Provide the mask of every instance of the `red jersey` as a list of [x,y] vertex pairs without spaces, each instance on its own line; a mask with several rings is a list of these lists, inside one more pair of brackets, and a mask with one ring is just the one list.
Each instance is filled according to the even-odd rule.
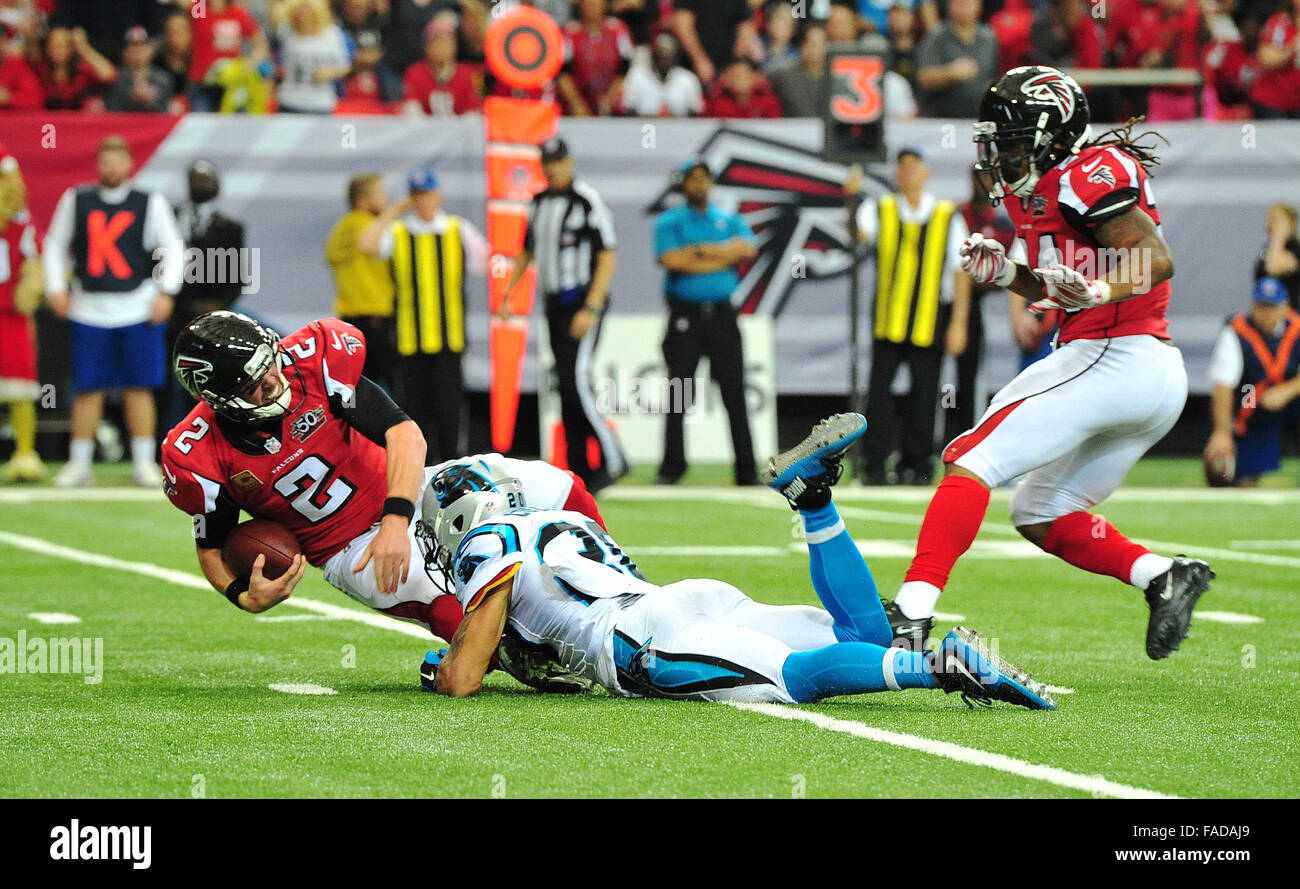
[[618,18],[608,17],[594,33],[582,21],[574,20],[566,24],[563,30],[566,61],[567,68],[591,113],[596,115],[616,79],[631,61],[634,47],[630,31]]
[[242,509],[255,517],[276,520],[294,532],[310,563],[319,566],[380,519],[387,490],[385,449],[362,435],[342,418],[341,405],[351,405],[365,360],[365,339],[358,329],[335,318],[313,322],[282,340],[293,364],[283,369],[294,392],[290,410],[277,420],[258,427],[240,426],[216,415],[206,403],[200,403],[168,435],[161,448],[165,492],[175,506],[194,517],[196,540],[201,547],[219,547]]
[[[1103,278],[1113,266],[1117,257],[1094,239],[1091,228],[1137,205],[1159,226],[1160,221],[1149,178],[1139,162],[1115,146],[1086,147],[1043,175],[1027,202],[1012,197],[1004,201],[1031,269],[1059,264],[1074,268],[1090,279]],[[1059,342],[1145,334],[1168,339],[1167,309],[1171,288],[1166,280],[1145,293],[1117,303],[1092,308],[1069,310],[1061,321]],[[1150,265],[1140,257],[1130,267],[1140,273]]]
[[0,231],[0,315],[16,314],[14,306],[14,292],[19,279],[22,267],[26,259],[37,255],[36,230],[27,211],[20,211]]
[[253,37],[259,30],[257,23],[250,12],[238,2],[230,2],[221,12],[207,11],[206,15],[191,18],[193,30],[192,52],[189,79],[195,82],[202,82],[213,63],[220,59],[241,57],[244,40]]
[[1299,33],[1294,20],[1285,12],[1277,12],[1266,21],[1260,33],[1259,44],[1289,50],[1288,60],[1281,66],[1272,70],[1259,69],[1257,78],[1250,90],[1250,97],[1253,102],[1278,111],[1289,112],[1300,112],[1300,55],[1292,49]]
[[450,77],[446,81],[440,80],[426,61],[421,60],[409,65],[404,76],[404,100],[411,100],[419,102],[424,112],[435,116],[459,115],[479,110],[482,105],[482,82],[474,67],[465,63],[457,63]]

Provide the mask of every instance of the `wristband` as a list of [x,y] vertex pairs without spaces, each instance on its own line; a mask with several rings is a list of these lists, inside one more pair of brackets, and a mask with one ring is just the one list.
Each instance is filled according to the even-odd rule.
[[389,497],[385,499],[381,516],[394,515],[398,515],[404,517],[408,523],[413,519],[415,511],[414,503],[408,499],[400,497]]
[[239,603],[239,595],[249,589],[249,580],[237,578],[228,585],[224,594],[229,601],[238,608],[245,610]]
[[592,306],[584,303],[584,309],[598,316],[603,314],[605,308],[603,304],[598,306]]

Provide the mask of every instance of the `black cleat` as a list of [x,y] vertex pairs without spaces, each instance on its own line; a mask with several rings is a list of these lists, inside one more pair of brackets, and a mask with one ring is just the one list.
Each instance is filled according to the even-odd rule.
[[1145,591],[1145,597],[1151,611],[1146,635],[1146,652],[1152,660],[1163,659],[1178,648],[1188,634],[1193,611],[1200,597],[1209,587],[1216,574],[1205,561],[1193,559],[1178,554],[1171,569],[1153,579]]
[[899,607],[893,600],[884,602],[884,610],[893,634],[892,646],[915,652],[923,651],[932,628],[932,618],[911,619],[905,616]]
[[558,662],[554,651],[549,646],[532,643],[519,638],[507,631],[502,637],[497,650],[498,661],[504,671],[523,684],[542,692],[556,694],[580,694],[592,690],[594,683],[590,679],[566,669]]

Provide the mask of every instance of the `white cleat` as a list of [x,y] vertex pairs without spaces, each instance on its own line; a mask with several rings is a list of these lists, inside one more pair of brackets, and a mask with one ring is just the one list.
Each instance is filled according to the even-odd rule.
[[161,488],[163,481],[161,473],[156,464],[151,463],[146,465],[137,465],[133,467],[131,479],[134,485],[144,488]]
[[64,488],[89,487],[94,484],[94,476],[91,467],[68,463],[52,478],[52,483],[55,487]]

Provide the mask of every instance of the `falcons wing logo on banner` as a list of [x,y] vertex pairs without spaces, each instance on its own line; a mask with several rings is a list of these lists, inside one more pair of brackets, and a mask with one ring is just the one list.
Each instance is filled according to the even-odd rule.
[[1074,94],[1066,77],[1058,72],[1047,72],[1031,78],[1022,84],[1021,91],[1030,98],[1036,101],[1049,103],[1056,106],[1063,120],[1068,119],[1074,114],[1075,106]]
[[[716,131],[695,153],[705,159],[716,177],[711,202],[739,212],[757,235],[759,251],[755,259],[738,267],[741,282],[732,299],[742,313],[779,315],[799,281],[833,278],[848,273],[851,260],[843,187],[848,168],[822,159],[818,153],[796,145],[723,128]],[[647,214],[656,214],[670,207],[678,196],[667,186],[646,209]],[[868,171],[864,176],[868,197],[887,193],[889,184]]]

